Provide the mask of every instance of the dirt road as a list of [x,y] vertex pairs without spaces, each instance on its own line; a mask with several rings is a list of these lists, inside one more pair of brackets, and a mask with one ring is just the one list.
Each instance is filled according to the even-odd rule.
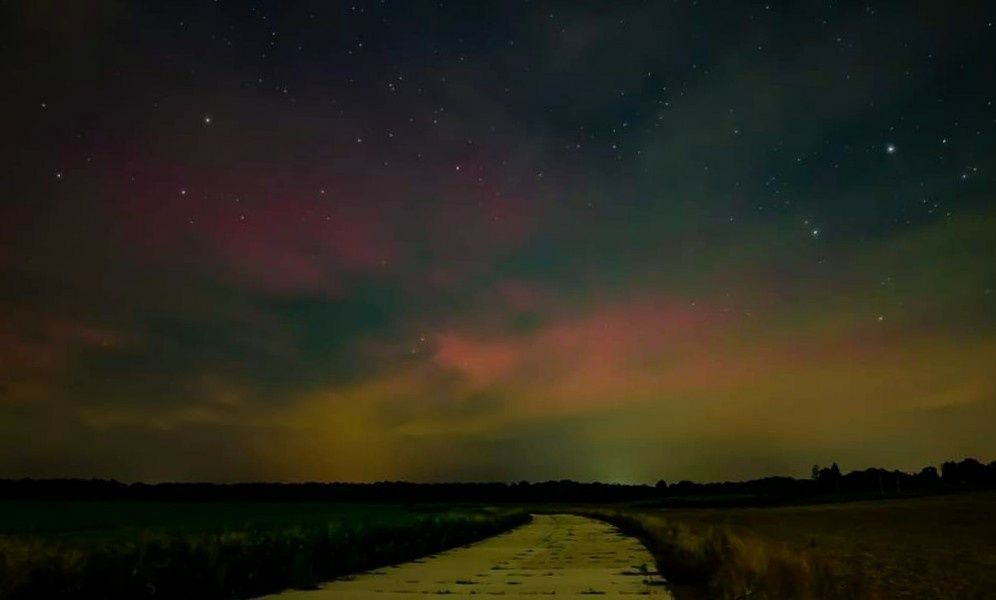
[[656,572],[651,556],[638,540],[624,535],[608,524],[582,517],[565,515],[537,515],[530,524],[490,539],[411,562],[358,575],[351,579],[331,582],[314,591],[292,591],[265,597],[268,600],[380,600],[390,598],[398,600],[413,596],[445,595],[463,598],[499,596],[506,598],[535,598],[540,595],[572,598],[652,596],[659,600],[671,598]]

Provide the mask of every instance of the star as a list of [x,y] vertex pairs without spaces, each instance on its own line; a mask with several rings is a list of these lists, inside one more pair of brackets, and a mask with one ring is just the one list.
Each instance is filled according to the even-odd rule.
[[814,238],[818,238],[820,234],[820,230],[817,228],[813,228],[810,232],[811,236]]
[[213,120],[213,118],[209,115],[204,115],[203,120],[204,124],[208,125],[212,124]]

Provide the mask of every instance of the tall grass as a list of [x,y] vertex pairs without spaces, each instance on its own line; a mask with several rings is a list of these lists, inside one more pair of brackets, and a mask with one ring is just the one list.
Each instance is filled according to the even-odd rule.
[[0,538],[0,600],[81,600],[204,599],[247,598],[292,588],[306,589],[338,576],[403,561],[481,539],[529,521],[528,513],[511,511],[477,511],[414,516],[407,523],[331,522],[324,525],[187,534],[147,533],[132,538]]
[[783,543],[767,540],[728,526],[675,521],[659,514],[610,509],[586,511],[580,513],[606,521],[642,539],[655,558],[658,570],[675,587],[676,597],[702,595],[722,600],[871,600],[879,597],[868,578],[854,576],[853,570],[845,570],[826,558],[792,549]]

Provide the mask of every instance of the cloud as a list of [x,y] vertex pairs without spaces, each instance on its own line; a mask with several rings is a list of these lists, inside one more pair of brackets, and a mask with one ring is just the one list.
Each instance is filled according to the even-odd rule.
[[[925,9],[877,13],[909,32],[908,44],[896,44],[863,9],[834,11],[833,28],[823,26],[826,7],[800,6],[759,13],[745,4],[717,14],[690,5],[629,3],[595,9],[578,5],[496,7],[474,43],[427,47],[423,30],[402,27],[350,55],[318,25],[339,15],[315,5],[299,51],[251,28],[228,28],[230,13],[202,12],[236,48],[265,47],[275,72],[264,72],[239,49],[203,56],[208,37],[176,34],[177,22],[195,23],[185,8],[128,11],[108,2],[79,22],[51,23],[51,2],[18,9],[19,38],[47,57],[50,45],[81,50],[18,71],[15,104],[48,107],[20,123],[0,217],[0,439],[0,474],[64,474],[130,477],[327,479],[568,477],[643,480],[764,475],[834,459],[915,467],[932,456],[992,450],[992,330],[994,220],[984,171],[962,180],[960,159],[985,165],[984,136],[965,124],[987,118],[970,71],[954,68],[986,44],[955,35],[972,13]],[[93,31],[143,30],[141,39],[94,44]],[[299,14],[278,10],[270,22],[293,23]],[[164,45],[176,45],[175,62],[162,60]],[[927,141],[945,139],[943,161]],[[430,25],[449,32],[447,18]]]

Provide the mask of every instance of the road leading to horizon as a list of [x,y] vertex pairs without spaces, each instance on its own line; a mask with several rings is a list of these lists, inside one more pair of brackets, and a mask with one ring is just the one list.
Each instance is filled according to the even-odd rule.
[[638,540],[603,522],[572,515],[535,515],[531,523],[474,544],[454,549],[414,561],[359,574],[349,580],[338,580],[323,585],[318,590],[292,591],[266,596],[266,600],[367,600],[432,595],[517,598],[553,596],[570,598],[652,596],[660,600],[669,600],[671,596],[655,569],[652,557]]

